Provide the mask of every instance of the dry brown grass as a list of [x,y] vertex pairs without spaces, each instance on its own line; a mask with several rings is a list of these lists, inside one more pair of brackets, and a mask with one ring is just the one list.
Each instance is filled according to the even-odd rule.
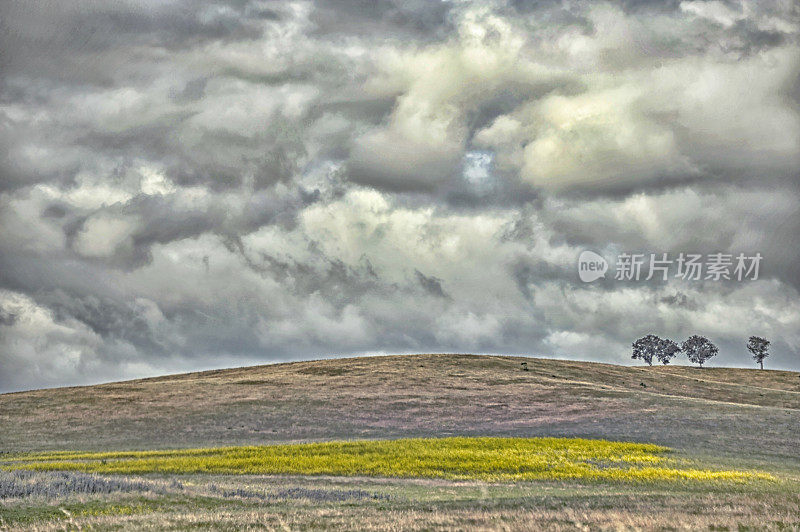
[[668,497],[655,502],[631,497],[624,501],[610,499],[605,503],[614,508],[598,508],[577,502],[557,508],[535,502],[521,501],[515,508],[499,507],[477,501],[471,505],[421,505],[417,507],[383,508],[348,505],[329,507],[243,509],[229,508],[214,510],[185,511],[113,516],[81,517],[8,528],[11,530],[64,530],[67,523],[75,529],[198,530],[368,530],[375,531],[460,530],[558,531],[591,530],[795,530],[800,529],[799,511],[795,502],[794,508],[777,507],[767,504],[754,504],[744,500],[732,500],[701,496],[688,506],[684,498]]
[[[0,395],[0,448],[7,450],[85,449],[94,450],[169,448],[359,438],[466,435],[543,436],[581,436],[657,443],[700,454],[751,458],[754,463],[784,461],[800,465],[800,445],[795,433],[800,425],[800,379],[797,373],[719,368],[661,367],[630,367],[560,360],[458,355],[418,355],[340,359],[291,363],[178,375],[96,386],[34,391]],[[530,371],[521,371],[521,361],[527,361]]]
[[[583,486],[570,483],[517,484],[360,478],[304,477],[236,477],[199,475],[191,477],[191,484],[177,490],[183,497],[170,504],[158,504],[159,499],[151,498],[151,506],[146,512],[136,508],[143,502],[127,495],[113,499],[116,509],[135,508],[131,513],[100,512],[96,515],[89,515],[73,504],[50,501],[51,509],[59,506],[71,509],[70,514],[9,525],[10,530],[118,529],[161,530],[463,530],[720,530],[760,529],[793,530],[800,527],[800,496],[796,493],[783,493],[766,491],[712,492],[669,490],[657,487],[631,487],[608,485]],[[228,489],[243,488],[247,492],[273,492],[293,488],[335,490],[361,489],[386,495],[389,499],[363,499],[332,503],[300,498],[281,501],[265,501],[218,495]]]
[[[502,485],[412,479],[207,476],[179,477],[185,488],[170,494],[80,495],[77,501],[0,501],[0,523],[26,530],[103,529],[327,530],[332,529],[402,530],[597,530],[765,529],[800,530],[800,438],[800,375],[790,372],[684,367],[637,367],[543,359],[455,355],[422,355],[313,361],[187,374],[96,386],[0,394],[0,451],[156,449],[368,438],[467,435],[490,436],[573,436],[656,443],[677,449],[675,456],[701,459],[724,467],[761,469],[773,472],[787,482],[776,487],[749,488],[738,491],[545,483]],[[276,490],[298,486],[313,490],[363,489],[391,495],[391,501],[328,502],[295,500],[266,502],[218,495],[228,489]],[[57,509],[67,503],[76,513],[68,517]],[[220,485],[222,492],[210,491],[210,482]],[[171,478],[154,479],[169,485]],[[521,371],[524,360],[531,371]]]

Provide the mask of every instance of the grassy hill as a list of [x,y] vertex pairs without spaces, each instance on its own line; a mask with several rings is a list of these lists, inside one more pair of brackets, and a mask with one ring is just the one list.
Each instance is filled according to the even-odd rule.
[[[799,373],[726,368],[638,367],[534,358],[457,355],[416,355],[311,361],[177,375],[92,386],[20,392],[0,396],[0,528],[54,530],[67,528],[188,530],[275,529],[487,530],[682,529],[800,529],[800,377]],[[264,445],[332,440],[385,440],[273,446]],[[557,439],[526,439],[551,435]]]
[[[632,367],[595,363],[533,358],[462,355],[415,355],[339,359],[290,363],[185,374],[84,387],[41,390],[0,395],[0,448],[8,451],[150,449],[348,439],[471,435],[494,436],[577,436],[664,444],[698,455],[706,454],[767,463],[784,462],[800,463],[800,373],[727,368],[665,367]],[[527,362],[529,371],[522,371],[521,362]]]

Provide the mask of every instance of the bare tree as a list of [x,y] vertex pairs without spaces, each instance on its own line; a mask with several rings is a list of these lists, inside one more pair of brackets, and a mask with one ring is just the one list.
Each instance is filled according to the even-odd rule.
[[656,335],[649,334],[635,341],[632,345],[633,350],[632,359],[641,359],[651,366],[654,358],[658,356],[660,344],[664,341]]
[[752,353],[753,359],[760,365],[760,369],[764,370],[763,364],[763,360],[769,356],[768,349],[769,349],[770,341],[762,337],[752,336],[749,339],[747,346],[748,350]]
[[699,364],[701,369],[705,361],[717,355],[719,351],[717,347],[707,338],[697,335],[693,335],[681,344],[681,349],[687,356],[690,362]]

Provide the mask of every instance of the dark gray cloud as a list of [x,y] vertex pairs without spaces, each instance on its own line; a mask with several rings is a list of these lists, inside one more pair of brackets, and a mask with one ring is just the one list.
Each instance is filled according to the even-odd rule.
[[449,297],[444,290],[442,286],[442,280],[432,276],[426,276],[420,271],[415,269],[414,272],[418,282],[427,293],[436,297],[443,298],[447,298]]
[[451,6],[449,2],[432,2],[425,0],[332,0],[316,4],[310,18],[315,24],[315,33],[339,38],[343,35],[371,35],[382,39],[391,38],[412,38],[424,42],[434,40],[446,34]]
[[[300,1],[55,2],[36,0],[0,7],[0,391],[259,362],[374,352],[449,351],[530,353],[625,363],[632,338],[651,332],[677,339],[703,332],[721,346],[720,364],[750,364],[743,346],[750,333],[772,339],[772,367],[800,369],[800,259],[795,241],[800,228],[800,8],[793,2],[619,1]],[[621,253],[762,253],[761,277],[754,282],[616,281],[613,269],[602,279],[586,285],[577,277],[576,257],[587,248],[611,258]]]

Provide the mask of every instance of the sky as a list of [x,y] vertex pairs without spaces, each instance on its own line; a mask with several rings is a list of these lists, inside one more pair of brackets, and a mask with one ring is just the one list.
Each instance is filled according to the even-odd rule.
[[[631,341],[650,333],[681,341],[694,333],[709,337],[721,350],[711,365],[756,367],[745,347],[749,335],[763,335],[773,342],[765,367],[800,370],[800,4],[793,0],[555,1],[322,0],[314,2],[243,0],[13,0],[0,5],[0,391],[89,383],[211,368],[355,355],[427,352],[501,353],[631,364]],[[740,279],[706,275],[712,255],[760,257],[759,269]],[[649,279],[618,275],[622,256],[665,257],[672,268]],[[606,276],[585,283],[578,272],[579,255],[587,250],[608,261]],[[706,269],[698,279],[681,277],[677,262],[680,253],[701,255]]]

